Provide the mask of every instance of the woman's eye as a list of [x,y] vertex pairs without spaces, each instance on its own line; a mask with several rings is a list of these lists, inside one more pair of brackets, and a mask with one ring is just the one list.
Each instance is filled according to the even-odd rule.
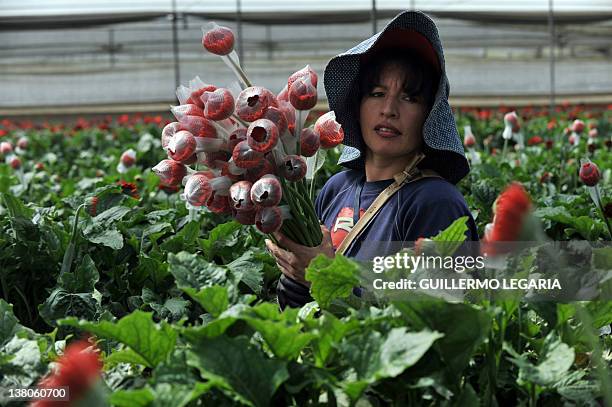
[[402,99],[411,102],[418,102],[417,98],[416,96],[404,95],[403,95]]
[[380,97],[384,96],[384,93],[380,91],[372,91],[374,92],[370,92],[370,96],[373,97]]

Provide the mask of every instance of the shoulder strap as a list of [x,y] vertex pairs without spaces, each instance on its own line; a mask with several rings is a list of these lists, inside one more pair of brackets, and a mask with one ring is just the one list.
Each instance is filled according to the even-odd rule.
[[394,176],[394,182],[381,192],[365,212],[363,216],[355,223],[352,229],[337,248],[335,253],[343,254],[371,222],[387,200],[397,192],[405,184],[427,177],[437,177],[441,178],[435,171],[427,169],[420,170],[415,166],[424,158],[423,154],[416,155],[403,171]]

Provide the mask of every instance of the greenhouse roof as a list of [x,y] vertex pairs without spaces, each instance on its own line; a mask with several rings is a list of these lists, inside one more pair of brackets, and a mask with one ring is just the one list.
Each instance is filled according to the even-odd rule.
[[[0,29],[11,30],[58,28],[98,25],[154,19],[173,13],[175,2],[176,12],[208,19],[227,20],[236,20],[237,1],[156,0],[134,0],[127,3],[109,0],[92,0],[87,2],[70,0],[3,0],[0,9]],[[548,19],[549,0],[501,0],[494,2],[482,0],[463,1],[459,0],[377,0],[376,5],[378,18],[391,17],[401,10],[408,8],[419,9],[436,16],[491,22],[542,23]],[[285,0],[241,0],[241,19],[246,22],[273,24],[326,23],[336,23],[365,21],[371,19],[372,0],[312,0],[292,1],[289,8]],[[553,6],[556,22],[576,22],[599,21],[612,18],[612,3],[608,0],[555,0]]]

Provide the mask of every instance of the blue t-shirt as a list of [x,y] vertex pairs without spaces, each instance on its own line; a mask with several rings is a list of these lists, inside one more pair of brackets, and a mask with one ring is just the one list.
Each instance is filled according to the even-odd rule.
[[[406,184],[385,203],[370,224],[345,252],[346,256],[361,260],[370,260],[374,257],[394,254],[408,242],[413,242],[422,237],[433,237],[446,228],[459,217],[468,216],[468,230],[465,238],[470,241],[478,241],[477,229],[473,218],[462,195],[456,187],[442,178],[424,178]],[[356,188],[363,181],[364,171],[348,170],[334,175],[326,183],[315,201],[316,214],[331,232],[333,245],[336,249],[352,228]],[[360,216],[369,207],[374,200],[393,180],[392,179],[364,183],[360,197]]]

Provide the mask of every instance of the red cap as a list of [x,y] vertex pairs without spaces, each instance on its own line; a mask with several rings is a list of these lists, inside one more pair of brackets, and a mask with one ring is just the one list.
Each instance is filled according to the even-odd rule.
[[441,73],[440,61],[433,47],[424,35],[414,30],[396,28],[383,32],[376,41],[375,45],[362,56],[362,63],[367,61],[371,55],[383,50],[394,49],[408,49],[414,51],[423,58],[426,63],[435,69],[438,75]]

